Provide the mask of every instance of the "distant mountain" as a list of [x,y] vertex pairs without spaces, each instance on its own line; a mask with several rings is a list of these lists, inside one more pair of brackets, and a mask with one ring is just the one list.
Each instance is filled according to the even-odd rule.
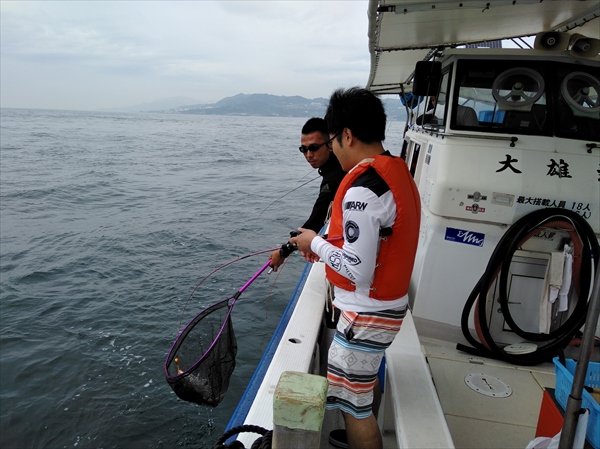
[[[245,115],[258,116],[323,117],[329,100],[321,97],[310,99],[299,96],[279,96],[268,94],[238,94],[231,97],[227,97],[213,104],[197,104],[178,107],[169,112],[189,114],[214,115]],[[382,97],[382,99],[389,119],[406,120],[405,110],[397,97]]]
[[213,104],[195,105],[182,106],[175,108],[174,112],[189,114],[216,115],[246,115],[299,117],[320,116],[324,115],[328,100],[324,98],[307,99],[299,96],[279,96],[268,94],[238,94],[234,96],[225,98]]
[[[188,97],[172,97],[152,102],[124,108],[105,109],[106,111],[123,112],[158,112],[180,114],[219,115],[275,116],[292,117],[323,117],[329,100],[321,97],[310,99],[299,96],[280,96],[268,94],[240,94],[224,98],[213,104],[200,104],[195,100]],[[389,120],[406,120],[405,108],[400,103],[398,97],[392,96],[381,96]]]

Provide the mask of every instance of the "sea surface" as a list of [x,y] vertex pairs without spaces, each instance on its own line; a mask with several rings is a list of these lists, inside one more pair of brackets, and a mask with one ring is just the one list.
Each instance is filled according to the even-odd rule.
[[[216,272],[189,298],[199,281],[218,267],[243,256],[280,246],[309,215],[321,181],[298,150],[300,130],[307,118],[184,115],[148,113],[132,114],[44,110],[0,109],[0,445],[3,449],[46,448],[211,448],[223,432],[293,292],[305,262],[298,254],[291,257],[280,273],[262,274],[242,295],[233,309],[233,324],[238,343],[237,363],[225,401],[213,409],[180,400],[166,382],[163,366],[167,354],[182,327],[202,309],[232,295],[268,260],[268,253],[246,258]],[[399,155],[403,123],[390,122],[385,148]]]

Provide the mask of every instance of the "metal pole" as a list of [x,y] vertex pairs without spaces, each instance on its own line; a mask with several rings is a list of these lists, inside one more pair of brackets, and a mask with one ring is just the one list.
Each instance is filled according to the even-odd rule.
[[600,312],[600,263],[596,269],[593,288],[589,303],[588,312],[580,348],[580,356],[577,363],[571,392],[569,396],[565,413],[565,417],[559,444],[559,448],[572,448],[573,444],[582,401],[582,394],[588,366],[594,346],[595,333]]

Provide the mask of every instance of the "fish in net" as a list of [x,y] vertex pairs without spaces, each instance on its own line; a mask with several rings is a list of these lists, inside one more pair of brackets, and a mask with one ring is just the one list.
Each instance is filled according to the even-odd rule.
[[235,367],[235,359],[237,351],[237,344],[231,318],[231,311],[234,303],[230,303],[231,297],[203,310],[187,325],[179,336],[169,354],[165,366],[167,381],[179,398],[202,405],[214,407],[220,403],[228,389],[230,377]]
[[231,313],[236,301],[245,289],[271,264],[270,260],[259,270],[232,296],[205,309],[189,322],[178,336],[167,357],[164,367],[167,381],[179,398],[193,403],[215,407],[222,401],[228,388],[231,375],[235,367],[235,359],[237,351],[237,344],[232,324]]

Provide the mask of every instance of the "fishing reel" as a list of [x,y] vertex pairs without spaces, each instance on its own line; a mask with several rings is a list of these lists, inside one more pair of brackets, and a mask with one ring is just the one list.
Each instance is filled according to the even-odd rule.
[[[298,249],[296,244],[292,243],[288,241],[286,244],[282,245],[279,251],[281,257],[285,259],[286,258],[294,251]],[[296,236],[300,235],[300,232],[296,231],[291,231],[290,234],[290,238],[296,237]]]

